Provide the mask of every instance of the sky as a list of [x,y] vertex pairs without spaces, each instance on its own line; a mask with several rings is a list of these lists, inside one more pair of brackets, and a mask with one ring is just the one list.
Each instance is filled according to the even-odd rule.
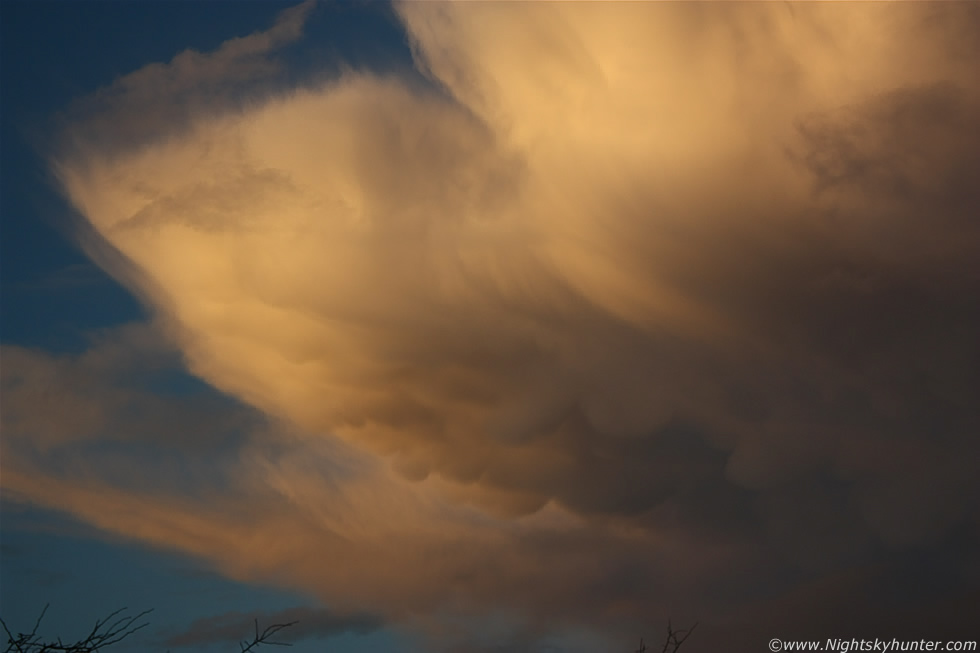
[[626,651],[662,641],[668,626],[698,625],[684,652],[760,652],[771,639],[977,639],[980,609],[980,185],[980,6],[970,3],[320,2],[4,2],[0,3],[0,347],[0,617],[22,631],[50,604],[40,632],[67,639],[117,608],[151,609],[149,625],[114,651],[229,652],[260,623],[300,622],[282,635],[297,651],[556,652]]

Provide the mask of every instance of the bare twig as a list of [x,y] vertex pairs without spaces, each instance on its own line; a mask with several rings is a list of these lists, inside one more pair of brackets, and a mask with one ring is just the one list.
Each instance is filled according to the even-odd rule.
[[294,625],[299,621],[295,621],[281,624],[275,624],[267,627],[260,633],[258,629],[258,621],[256,618],[255,623],[255,634],[252,641],[243,641],[240,643],[241,653],[246,653],[261,645],[280,646],[292,646],[288,643],[272,641],[270,638],[280,631]]
[[[96,621],[92,629],[84,638],[72,643],[64,643],[60,638],[50,641],[44,641],[38,634],[38,630],[49,606],[47,604],[38,617],[30,633],[19,633],[15,636],[1,617],[0,623],[7,637],[7,647],[3,653],[95,653],[120,642],[149,624],[140,620],[153,610],[147,610],[131,616],[125,615],[127,608],[119,609]],[[261,645],[280,646],[292,646],[289,643],[274,641],[273,637],[282,630],[299,623],[296,621],[271,625],[260,632],[257,618],[255,624],[255,634],[251,641],[244,640],[240,644],[242,653],[252,651]]]
[[153,610],[146,610],[132,616],[122,616],[127,608],[116,610],[103,619],[98,620],[85,638],[73,643],[64,643],[60,638],[46,642],[36,633],[49,606],[47,604],[37,619],[31,633],[20,633],[15,637],[4,621],[0,620],[8,639],[5,653],[94,653],[119,642],[147,626],[148,622],[137,623],[144,617]]
[[696,623],[687,629],[677,630],[673,630],[670,620],[668,620],[668,627],[667,636],[661,653],[667,653],[670,646],[670,653],[675,653],[691,634],[698,624]]
[[[686,640],[694,630],[698,624],[696,623],[687,629],[679,630],[674,630],[669,619],[668,624],[667,635],[662,649],[662,653],[668,653],[668,648],[671,653],[675,653]],[[640,640],[640,646],[634,653],[646,653],[647,648],[642,637]]]

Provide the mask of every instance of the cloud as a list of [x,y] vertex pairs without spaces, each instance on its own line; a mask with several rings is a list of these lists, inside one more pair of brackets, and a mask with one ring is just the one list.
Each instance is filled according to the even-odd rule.
[[373,632],[384,624],[377,617],[362,614],[349,616],[337,615],[325,610],[299,607],[268,614],[247,614],[235,612],[199,619],[192,624],[187,631],[174,636],[168,640],[167,645],[179,647],[203,643],[222,643],[243,641],[245,634],[253,632],[257,620],[259,624],[268,625],[295,623],[272,640],[279,642],[288,642],[311,637],[326,638],[350,632],[361,634]]
[[[452,619],[423,620],[416,615],[487,614],[506,604],[511,631],[539,635],[539,624],[587,624],[607,633],[657,613],[725,615],[742,601],[761,602],[823,574],[876,560],[881,552],[945,551],[955,537],[976,537],[979,494],[975,476],[980,315],[977,309],[980,107],[975,71],[977,11],[969,5],[464,4],[406,3],[397,8],[428,83],[358,72],[244,102],[209,102],[196,82],[180,85],[197,104],[190,117],[150,86],[121,84],[105,112],[69,123],[65,147],[52,156],[53,171],[94,237],[85,243],[98,261],[143,298],[194,374],[268,416],[238,450],[225,487],[213,490],[211,507],[152,493],[119,495],[113,484],[68,478],[40,485],[17,473],[4,485],[115,530],[214,559],[231,576],[271,578],[316,592],[325,602],[417,624],[449,642]],[[259,62],[278,38],[254,36],[255,47],[234,45],[147,71],[176,79],[239,79],[237,61]],[[130,146],[126,128],[105,146],[98,137],[106,119],[141,121],[149,92],[162,118]],[[296,10],[276,26],[297,37],[302,11]],[[34,375],[56,363],[17,352]]]
[[251,428],[258,420],[253,413],[212,391],[202,391],[182,369],[179,355],[151,325],[130,324],[90,334],[88,349],[79,354],[53,354],[37,349],[6,345],[0,348],[3,364],[0,374],[0,390],[4,396],[3,426],[8,435],[4,443],[13,453],[45,455],[58,450],[97,448],[110,442],[137,450],[150,445],[183,453],[216,451],[234,441],[240,431]]
[[[226,41],[214,52],[202,53],[192,49],[185,50],[166,63],[152,63],[117,79],[110,85],[74,101],[59,118],[71,136],[61,143],[61,147],[78,147],[81,151],[94,146],[106,151],[117,147],[121,149],[167,137],[200,115],[231,106],[268,89],[275,83],[275,76],[282,73],[282,67],[274,54],[300,39],[307,21],[316,4],[309,0],[280,12],[273,26],[264,31]],[[84,131],[71,128],[80,124],[86,125]],[[78,140],[84,133],[85,141]]]

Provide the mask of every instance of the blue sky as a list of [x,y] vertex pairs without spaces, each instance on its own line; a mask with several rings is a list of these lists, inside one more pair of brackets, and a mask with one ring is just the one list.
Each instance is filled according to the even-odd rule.
[[0,6],[0,328],[3,436],[0,463],[0,617],[21,631],[50,603],[41,633],[69,639],[115,609],[150,610],[149,626],[114,650],[233,651],[253,622],[300,621],[286,635],[297,651],[601,651],[660,645],[667,625],[700,624],[684,651],[762,651],[771,637],[976,639],[980,538],[979,441],[980,223],[980,86],[975,78],[980,17],[969,3],[517,3],[5,2]]
[[[147,318],[138,301],[80,251],[73,241],[66,207],[54,188],[37,145],[57,113],[77,97],[105,85],[148,62],[166,61],[183,49],[213,50],[226,39],[267,28],[283,5],[275,3],[99,2],[4,2],[2,13],[3,189],[0,199],[2,309],[0,315],[3,343],[69,353],[84,350],[88,332]],[[40,633],[66,639],[87,633],[95,621],[124,606],[133,613],[152,608],[146,630],[114,650],[165,650],[164,642],[198,619],[222,613],[269,614],[317,603],[313,598],[287,589],[230,581],[191,558],[101,533],[64,515],[5,499],[3,504],[0,613],[11,628],[24,629],[32,625],[44,606],[50,603]],[[322,8],[307,27],[315,42],[296,55],[305,66],[336,61],[337,57],[374,64],[381,56],[406,50],[400,36],[380,5],[372,8],[338,7]],[[407,641],[385,632],[338,634],[330,638],[330,650],[412,649]],[[168,387],[189,392],[214,392],[178,368],[164,381]],[[183,648],[178,650],[238,650],[236,641],[220,645]],[[294,643],[294,650],[323,650],[323,642],[314,638],[310,644]]]

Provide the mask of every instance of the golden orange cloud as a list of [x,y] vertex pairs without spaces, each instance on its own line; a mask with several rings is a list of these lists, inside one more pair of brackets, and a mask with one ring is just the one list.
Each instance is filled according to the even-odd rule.
[[[95,117],[77,117],[51,163],[67,197],[91,230],[88,251],[144,299],[195,375],[267,415],[276,425],[255,442],[285,442],[278,458],[267,443],[245,445],[220,504],[231,518],[153,494],[121,496],[111,484],[90,484],[84,491],[36,481],[27,472],[5,472],[4,486],[113,530],[211,558],[236,577],[276,578],[354,608],[369,606],[405,620],[412,611],[509,604],[519,613],[609,625],[669,606],[654,586],[668,588],[680,609],[724,610],[698,592],[763,564],[774,548],[792,569],[822,570],[886,546],[923,545],[976,518],[977,488],[967,461],[976,453],[976,341],[977,191],[970,175],[979,171],[976,10],[965,4],[404,3],[397,6],[425,82],[356,72],[245,104],[169,114],[165,96],[147,129],[168,137],[102,147],[95,137],[112,118],[136,129],[149,86],[137,72]],[[194,97],[194,61],[178,57],[166,70],[192,80],[175,86]],[[324,472],[336,457],[357,461],[355,474]],[[237,50],[225,45],[221,69],[233,69]]]

